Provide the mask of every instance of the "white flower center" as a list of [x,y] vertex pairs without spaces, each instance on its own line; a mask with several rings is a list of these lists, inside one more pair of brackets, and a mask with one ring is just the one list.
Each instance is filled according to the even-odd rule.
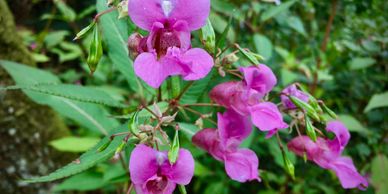
[[159,166],[160,166],[165,162],[166,158],[165,154],[161,152],[157,152],[156,156],[156,160]]
[[173,2],[172,4],[171,0],[162,0],[162,4],[161,4],[163,11],[164,15],[167,17],[169,16],[173,8]]

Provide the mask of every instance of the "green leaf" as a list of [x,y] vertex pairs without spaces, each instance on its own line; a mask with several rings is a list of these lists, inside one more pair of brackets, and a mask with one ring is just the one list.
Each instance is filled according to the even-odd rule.
[[47,84],[41,83],[43,84],[37,84],[29,86],[13,86],[2,88],[0,86],[0,91],[2,90],[19,89],[31,91],[49,95],[61,97],[76,101],[89,103],[98,104],[109,106],[123,108],[128,107],[113,98],[108,94],[104,91],[95,89],[91,87],[85,86],[74,85],[66,84]]
[[364,126],[356,119],[352,116],[348,115],[338,115],[340,121],[342,121],[349,130],[349,131],[362,133],[365,134],[369,133],[368,129]]
[[260,63],[253,53],[244,49],[237,45],[237,47],[241,53],[242,53],[245,58],[249,60],[252,64],[256,65],[260,64]]
[[355,58],[351,60],[349,64],[350,65],[350,69],[353,70],[357,70],[366,68],[371,66],[375,64],[376,62],[376,60],[372,58]]
[[45,44],[48,49],[52,48],[58,45],[62,42],[63,42],[66,36],[70,34],[69,33],[68,31],[56,31],[48,33],[44,40]]
[[374,186],[376,190],[376,194],[384,194],[388,193],[388,183],[387,185],[388,179],[388,175],[387,177],[388,171],[388,158],[384,155],[378,155],[372,160],[371,169],[371,182],[373,186]]
[[65,137],[63,138],[54,140],[49,143],[51,146],[60,151],[69,152],[84,152],[88,150],[98,143],[100,140],[100,138],[86,137]]
[[182,122],[178,123],[180,128],[180,132],[181,130],[183,134],[191,141],[192,138],[200,129],[195,125],[187,123],[183,123]]
[[76,14],[74,10],[70,7],[62,0],[54,0],[54,2],[56,6],[61,13],[65,21],[73,22],[76,18]]
[[[52,181],[60,179],[74,175],[84,171],[94,166],[99,163],[100,163],[109,159],[114,155],[116,149],[121,143],[124,137],[122,136],[115,137],[115,138],[107,148],[103,152],[98,152],[97,149],[108,142],[111,137],[107,136],[102,140],[90,150],[80,156],[80,158],[48,175],[40,177],[32,178],[25,181],[29,183],[46,182]],[[123,132],[127,131],[127,125],[122,125],[121,127],[115,130],[112,134]]]
[[287,22],[290,27],[302,35],[306,37],[307,35],[302,21],[299,17],[295,16],[290,16],[292,17],[289,17]]
[[388,106],[388,91],[380,94],[374,94],[373,96],[368,103],[368,104],[364,110],[364,113],[368,112],[373,109],[377,108],[386,107]]
[[206,90],[212,79],[215,72],[214,68],[206,77],[200,80],[194,82],[194,83],[182,97],[180,101],[181,104],[189,104],[196,103],[200,97],[207,93],[203,92]]
[[271,42],[266,36],[259,34],[255,34],[253,38],[256,50],[257,50],[257,52],[267,60],[268,60],[271,58],[273,49],[273,46]]
[[[109,129],[117,127],[119,124],[116,120],[108,117],[109,113],[100,105],[75,101],[61,97],[48,95],[33,91],[23,90],[24,93],[34,101],[39,104],[48,105],[61,114],[77,122],[81,125],[91,130],[104,134],[108,133]],[[0,64],[12,77],[18,85],[29,85],[46,83],[44,84],[60,84],[60,80],[56,76],[49,72],[30,67],[13,62],[0,60]]]
[[219,35],[221,36],[217,36],[216,43],[216,48],[215,53],[217,50],[217,48],[222,48],[225,44],[226,40],[228,40],[230,42],[234,42],[235,38],[235,32],[229,27],[231,27],[232,17],[230,17],[228,21],[219,15],[215,13],[211,13],[209,17],[210,20],[213,25],[215,31],[221,34]]
[[285,11],[294,4],[298,0],[292,0],[290,1],[289,1],[282,3],[279,5],[278,6],[274,5],[263,13],[261,17],[261,21],[263,22]]
[[56,192],[61,191],[71,190],[82,191],[86,191],[95,190],[103,187],[107,184],[104,182],[102,174],[94,172],[90,172],[88,171],[83,173],[82,173],[69,178],[64,181],[52,189]]

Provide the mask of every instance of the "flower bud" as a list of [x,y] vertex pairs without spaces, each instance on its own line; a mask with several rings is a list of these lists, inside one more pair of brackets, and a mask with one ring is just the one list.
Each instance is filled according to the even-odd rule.
[[96,69],[99,62],[101,58],[103,53],[102,42],[99,30],[98,31],[97,23],[96,26],[94,29],[92,41],[90,45],[89,51],[89,55],[87,59],[87,63],[92,74],[93,74]]
[[169,151],[168,154],[168,158],[171,164],[173,164],[177,161],[180,147],[179,138],[179,126],[177,126],[177,130],[175,130],[175,135]]
[[140,53],[139,49],[143,38],[139,33],[133,33],[133,34],[129,36],[128,41],[128,46],[129,54],[132,58],[136,58]]
[[221,64],[225,66],[230,65],[238,61],[239,59],[235,53],[231,53],[231,54],[226,55],[222,60]]
[[295,168],[293,164],[287,156],[285,151],[283,150],[282,149],[282,154],[283,158],[284,166],[287,172],[292,178],[294,181],[295,177]]
[[315,142],[317,141],[317,138],[316,133],[312,124],[309,118],[309,117],[306,116],[305,119],[305,125],[307,134],[310,138],[312,140]]

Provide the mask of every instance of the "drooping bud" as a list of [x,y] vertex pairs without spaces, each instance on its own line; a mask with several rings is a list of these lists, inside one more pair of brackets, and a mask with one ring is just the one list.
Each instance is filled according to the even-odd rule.
[[97,25],[97,23],[95,29],[94,27],[93,37],[90,46],[89,51],[89,55],[87,59],[87,63],[92,74],[93,73],[94,73],[101,58],[103,53],[102,42],[99,30]]
[[317,138],[316,133],[312,124],[308,116],[305,117],[305,122],[306,132],[307,134],[310,138],[312,140],[315,142],[317,141]]
[[77,34],[75,38],[72,40],[74,41],[82,38],[89,33],[96,23],[94,20],[93,22],[88,25],[88,26],[83,29],[78,33]]
[[139,50],[141,42],[143,38],[139,33],[133,33],[133,34],[129,36],[128,41],[128,49],[130,57],[135,58],[140,54]]
[[283,150],[282,149],[282,154],[283,158],[284,166],[287,172],[292,178],[294,181],[295,177],[295,168],[293,164],[287,156],[286,152]]
[[221,65],[222,64],[223,66],[227,66],[233,64],[239,60],[239,59],[235,53],[231,53],[227,55],[222,59]]
[[324,111],[325,112],[328,114],[330,114],[328,115],[334,119],[338,119],[338,117],[334,111],[333,111],[324,104],[326,103],[321,102],[323,103],[319,103],[321,104]]

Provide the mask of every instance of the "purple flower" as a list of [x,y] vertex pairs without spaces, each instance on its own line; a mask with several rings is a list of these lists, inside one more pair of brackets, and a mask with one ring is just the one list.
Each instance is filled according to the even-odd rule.
[[296,107],[292,102],[287,95],[293,96],[305,102],[308,102],[309,100],[309,95],[297,89],[296,85],[294,84],[291,85],[285,88],[282,92],[281,99],[283,106],[287,108],[288,109],[295,109]]
[[252,66],[248,67],[240,68],[241,71],[244,75],[244,82],[248,88],[255,90],[260,94],[262,95],[262,98],[264,96],[272,90],[275,85],[276,85],[277,81],[276,77],[270,68],[263,64],[258,65],[260,66]]
[[269,138],[273,136],[279,129],[283,129],[288,127],[288,124],[283,121],[283,118],[276,105],[270,102],[263,102],[256,105],[249,107],[249,109],[252,119],[253,124],[258,127],[261,131],[268,131],[267,136],[265,137]]
[[191,32],[204,26],[210,11],[210,0],[199,0],[195,1],[189,0],[131,0],[128,4],[129,15],[134,23],[141,28],[150,32],[149,36],[144,38],[143,44],[138,47],[140,55],[135,60],[134,65],[135,73],[148,84],[157,89],[168,76],[177,75],[181,75],[186,80],[197,80],[206,76],[209,72],[214,64],[212,57],[207,52],[202,49],[197,48],[191,49],[191,41],[190,43]]
[[241,182],[244,182],[254,180],[260,180],[258,173],[258,169],[259,161],[256,155],[252,150],[248,149],[239,148],[239,146],[244,139],[248,137],[252,130],[252,127],[248,119],[232,110],[227,110],[223,115],[219,113],[218,116],[218,129],[203,129],[193,136],[192,140],[194,144],[207,151],[216,159],[225,163],[225,168],[226,172],[231,179]]
[[244,73],[244,80],[239,82],[228,82],[217,85],[210,93],[210,98],[219,104],[229,109],[231,109],[244,116],[251,116],[253,124],[262,131],[268,131],[267,138],[271,137],[280,129],[288,128],[288,126],[283,120],[281,113],[275,104],[268,102],[259,102],[265,95],[271,91],[276,84],[276,78],[270,68],[262,64],[258,67],[253,66],[239,69]]
[[167,152],[160,152],[140,143],[132,152],[130,159],[129,170],[130,170],[131,180],[135,187],[136,192],[140,194],[172,194],[177,184],[186,185],[191,181],[194,173],[194,160],[190,152],[184,149],[180,149],[177,162],[171,165],[168,159]]
[[339,179],[341,184],[343,188],[355,188],[364,189],[369,185],[366,179],[358,173],[355,167],[351,158],[342,156],[342,152],[347,143],[350,138],[350,134],[346,127],[339,121],[332,121],[327,124],[326,130],[333,133],[337,136],[332,140],[318,137],[317,141],[313,142],[308,136],[300,136],[295,138],[288,143],[288,149],[300,156],[306,155],[308,160],[310,160],[314,162],[321,167],[325,169],[333,170]]

